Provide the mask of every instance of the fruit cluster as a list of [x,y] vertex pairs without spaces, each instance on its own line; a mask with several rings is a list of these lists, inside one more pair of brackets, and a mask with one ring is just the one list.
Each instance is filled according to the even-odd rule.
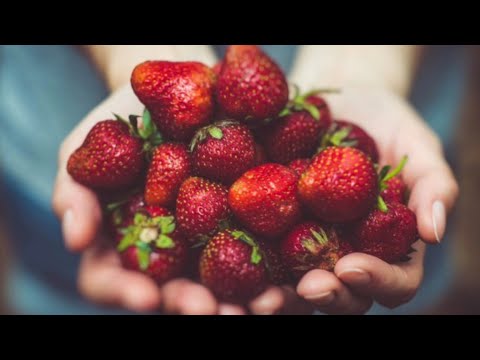
[[418,238],[415,214],[406,207],[406,187],[399,176],[404,160],[393,171],[388,167],[378,168],[379,156],[375,142],[363,129],[347,121],[333,120],[327,103],[316,90],[301,95],[297,88],[290,97],[286,79],[278,65],[256,46],[230,46],[223,60],[212,69],[198,62],[147,61],[137,66],[131,76],[131,84],[136,95],[145,106],[144,115],[98,122],[90,131],[81,147],[71,155],[67,167],[69,174],[78,182],[96,191],[105,207],[107,225],[125,267],[146,273],[160,284],[176,276],[188,276],[197,279],[223,301],[246,303],[265,289],[268,284],[292,284],[308,271],[317,268],[332,271],[339,258],[355,251],[371,254],[389,262],[407,261],[411,246]]

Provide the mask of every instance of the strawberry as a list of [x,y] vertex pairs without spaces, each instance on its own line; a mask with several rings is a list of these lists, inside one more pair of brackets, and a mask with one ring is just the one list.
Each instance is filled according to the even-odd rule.
[[270,242],[260,240],[258,241],[261,253],[265,261],[265,265],[267,272],[268,278],[271,283],[275,285],[281,285],[290,284],[292,280],[289,271],[284,262],[281,256],[280,251],[278,244]]
[[105,120],[97,123],[89,132],[83,143],[70,157],[67,164],[67,170],[74,180],[90,188],[97,190],[115,190],[128,187],[134,184],[142,174],[145,168],[145,158],[143,150],[143,142],[141,138],[136,135],[131,127],[125,122],[118,120]]
[[386,212],[377,208],[371,211],[368,216],[353,225],[351,231],[351,240],[355,250],[371,255],[375,256],[387,262],[392,263],[408,260],[408,254],[412,251],[411,246],[418,238],[417,224],[415,213],[402,204],[395,202],[387,204]]
[[217,102],[226,115],[235,119],[253,123],[261,121],[267,118],[273,118],[284,108],[288,100],[288,86],[285,76],[279,66],[258,47],[251,45],[233,45],[227,49],[217,84]]
[[[324,100],[312,95],[317,93],[317,91],[313,91],[303,95],[295,95],[294,98],[281,113],[279,118],[271,122],[264,134],[263,141],[267,155],[272,161],[277,163],[286,164],[297,158],[304,158],[311,157],[315,152],[318,146],[319,140],[327,130],[331,124],[331,117],[329,109]],[[308,99],[313,99],[319,105],[318,107],[310,103]]]
[[178,143],[164,143],[153,150],[152,160],[148,170],[145,188],[145,200],[147,204],[165,206],[169,206],[174,203],[179,189],[182,183],[191,173],[191,157],[186,146]]
[[377,147],[375,142],[371,136],[363,129],[359,126],[347,121],[339,120],[335,120],[326,134],[323,136],[320,149],[323,149],[328,146],[343,146],[354,147],[362,151],[369,156],[374,163],[378,163],[379,157]]
[[180,275],[185,268],[187,256],[187,247],[182,236],[175,228],[175,221],[173,216],[165,216],[166,209],[158,207],[148,207],[141,211],[137,211],[134,215],[128,219],[128,226],[120,230],[123,236],[117,247],[121,255],[122,262],[127,269],[135,270],[143,272],[153,278],[157,283],[162,284],[170,279]]
[[210,126],[200,129],[195,135],[192,141],[191,145],[193,169],[194,174],[215,181],[230,185],[246,171],[255,165],[256,155],[255,144],[253,136],[249,129],[245,125],[235,122],[226,120],[218,122]]
[[176,202],[176,214],[178,227],[189,242],[205,241],[218,230],[221,222],[229,219],[230,211],[227,198],[228,194],[228,189],[222,185],[197,177],[191,177],[184,181],[180,188]]
[[328,222],[347,222],[359,219],[367,214],[374,205],[379,193],[378,180],[375,168],[369,157],[358,149],[346,147],[328,147],[313,158],[312,163],[299,179],[298,188],[300,199],[314,214],[320,220]]
[[254,168],[243,174],[230,188],[228,200],[233,213],[242,224],[254,233],[268,238],[272,238],[281,235],[291,227],[300,217],[300,205],[297,195],[297,175],[291,170],[284,166],[277,164],[269,163]]
[[259,294],[266,288],[268,281],[265,263],[258,246],[253,237],[243,231],[235,230],[226,230],[218,233],[211,239],[203,251],[200,260],[200,274],[201,282],[206,286],[222,301],[245,304]]
[[218,77],[220,75],[223,65],[223,61],[220,61],[216,63],[212,69],[216,76]]
[[305,273],[313,269],[321,269],[329,271],[333,271],[336,264],[339,259],[352,251],[349,251],[349,245],[340,245],[344,242],[338,236],[333,227],[320,225],[315,222],[304,222],[294,227],[288,235],[281,241],[281,255],[286,265],[292,273],[298,279],[302,277]]
[[163,135],[171,139],[181,141],[188,141],[197,129],[209,123],[214,110],[214,99],[213,94],[216,77],[212,69],[198,62],[147,61],[136,66],[132,73],[131,80],[132,88],[139,99],[152,113],[154,121]]
[[406,204],[406,185],[400,177],[394,177],[386,181],[386,187],[380,194],[383,199],[386,203],[398,202],[399,203]]
[[292,161],[288,166],[291,169],[300,177],[307,169],[311,162],[311,159],[307,158],[302,158],[304,159],[297,159]]

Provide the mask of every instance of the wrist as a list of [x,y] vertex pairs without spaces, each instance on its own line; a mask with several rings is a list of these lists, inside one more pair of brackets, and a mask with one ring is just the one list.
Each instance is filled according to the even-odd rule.
[[292,73],[291,80],[306,90],[313,88],[337,88],[341,89],[347,87],[363,88],[364,87],[385,89],[396,93],[402,96],[408,96],[414,75],[417,61],[417,49],[413,46],[351,46],[337,45],[321,46],[310,45],[302,47],[300,51]]

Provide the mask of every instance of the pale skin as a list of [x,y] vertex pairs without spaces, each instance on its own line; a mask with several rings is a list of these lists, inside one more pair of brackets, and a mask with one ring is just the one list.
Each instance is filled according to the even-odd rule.
[[175,279],[160,287],[143,274],[123,269],[118,256],[102,237],[99,229],[102,219],[100,207],[93,192],[74,182],[64,169],[69,156],[81,143],[95,122],[111,117],[111,111],[124,115],[141,113],[142,107],[134,95],[128,83],[129,75],[136,64],[147,59],[184,60],[198,60],[212,66],[216,60],[209,46],[95,46],[86,48],[112,90],[112,94],[87,115],[63,142],[59,154],[59,168],[53,198],[53,206],[62,223],[66,246],[71,250],[84,252],[78,280],[80,290],[85,297],[97,303],[120,306],[135,311],[161,310],[167,313],[190,314],[239,314],[310,313],[315,309],[332,314],[364,314],[374,301],[392,308],[411,300],[420,285],[423,272],[423,261],[426,245],[440,242],[445,232],[447,215],[458,197],[458,186],[444,158],[440,141],[405,100],[413,77],[418,48],[406,46],[304,46],[298,56],[290,80],[305,89],[320,87],[340,87],[341,94],[327,96],[335,117],[350,120],[360,125],[373,135],[378,144],[382,163],[397,164],[403,155],[409,155],[409,161],[403,172],[404,179],[411,190],[409,207],[416,213],[421,240],[414,245],[417,250],[408,263],[391,265],[371,256],[357,253],[346,256],[338,262],[333,273],[313,269],[302,278],[296,289],[272,286],[245,307],[218,302],[208,289],[187,279]]

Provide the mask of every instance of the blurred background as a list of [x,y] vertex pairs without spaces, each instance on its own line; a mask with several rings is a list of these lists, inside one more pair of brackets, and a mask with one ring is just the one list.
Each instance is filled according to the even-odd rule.
[[[78,120],[108,94],[92,65],[77,48],[61,46],[0,46],[0,314],[17,313],[49,314],[54,313],[115,313],[115,311],[94,306],[81,299],[75,287],[78,258],[67,252],[62,243],[60,227],[50,209],[49,197],[52,189],[56,166],[56,155],[59,144]],[[442,246],[449,258],[443,260],[440,274],[430,281],[428,272],[421,291],[436,295],[427,302],[396,313],[439,314],[480,314],[480,244],[476,223],[480,209],[480,115],[480,46],[429,46],[422,62],[411,98],[413,103],[429,124],[440,136],[444,144],[447,157],[459,181],[461,192],[460,199],[448,223],[448,233]],[[286,46],[271,46],[272,56],[285,66],[292,59],[281,55]],[[45,70],[32,73],[23,70],[32,66],[44,66]],[[58,127],[58,118],[67,119],[62,127]],[[28,109],[21,105],[25,98],[30,102]],[[437,256],[426,261],[439,261]],[[73,74],[86,74],[80,77]]]

